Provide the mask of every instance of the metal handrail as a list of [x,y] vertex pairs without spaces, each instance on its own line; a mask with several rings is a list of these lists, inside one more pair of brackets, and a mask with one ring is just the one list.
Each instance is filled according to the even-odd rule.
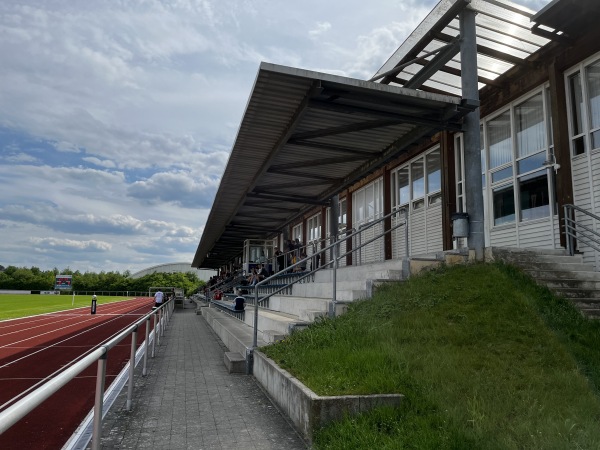
[[567,204],[564,207],[564,230],[566,239],[567,251],[569,255],[574,255],[576,244],[580,242],[600,252],[600,232],[582,223],[582,221],[576,219],[575,211],[576,211],[597,221],[600,223],[600,217],[575,205]]
[[[371,227],[399,213],[404,213],[404,221],[397,224],[384,231],[379,235],[346,252],[342,255],[338,255],[339,248],[338,245],[340,241],[336,239],[330,244],[319,251],[318,254],[323,253],[333,248],[334,254],[332,260],[317,268],[313,269],[294,281],[260,298],[260,302],[263,302],[272,296],[289,288],[289,286],[298,282],[333,264],[333,303],[335,312],[336,294],[336,273],[339,259],[344,257],[357,251],[401,226],[408,228],[408,210],[404,208],[395,210],[381,218],[369,223],[369,225],[361,229],[346,234],[343,240],[350,239]],[[257,348],[258,338],[258,310],[259,306],[258,287],[267,283],[274,278],[286,272],[292,268],[298,266],[314,257],[316,255],[311,255],[259,282],[254,285],[254,305],[253,348]],[[408,234],[406,231],[405,236],[407,253],[408,251]]]
[[[32,411],[52,395],[96,361],[98,361],[98,365],[94,411],[94,428],[92,436],[92,450],[100,449],[100,444],[102,417],[102,408],[106,367],[107,352],[132,333],[132,355],[135,354],[137,328],[144,322],[149,321],[154,314],[154,326],[152,337],[153,344],[152,357],[154,357],[154,345],[161,335],[164,335],[164,328],[173,309],[174,301],[166,302],[158,308],[149,313],[108,341],[36,389],[29,394],[10,406],[0,413],[0,435]],[[135,366],[135,355],[130,362],[129,385],[133,388],[133,370]],[[131,409],[132,388],[128,389],[127,408]],[[146,355],[148,352],[148,338],[144,342]],[[158,329],[157,331],[156,316],[160,316]],[[146,357],[144,363],[143,376],[146,372]]]

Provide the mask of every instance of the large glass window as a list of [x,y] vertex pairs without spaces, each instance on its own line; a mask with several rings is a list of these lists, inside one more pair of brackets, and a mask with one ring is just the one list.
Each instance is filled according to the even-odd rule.
[[441,202],[441,155],[439,147],[405,165],[400,167],[393,172],[391,176],[392,196],[392,208],[398,208],[405,207],[410,204],[413,210],[421,209],[426,205],[433,205]]
[[[521,221],[533,220],[551,216],[548,173],[544,163],[551,157],[549,147],[550,125],[548,119],[545,91],[541,91],[520,102],[510,106],[506,111],[484,122],[482,141],[486,151],[482,157],[482,164],[486,158],[489,162],[489,169],[484,171],[484,183],[486,172],[491,189],[491,200],[492,224],[496,226]],[[459,190],[459,196],[464,194]]]

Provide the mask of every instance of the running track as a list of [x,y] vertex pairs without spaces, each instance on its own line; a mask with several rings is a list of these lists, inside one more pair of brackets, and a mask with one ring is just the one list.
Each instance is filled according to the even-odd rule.
[[[150,311],[154,303],[152,298],[138,298],[133,300],[98,305],[96,315],[90,315],[90,308],[83,308],[14,320],[0,321],[0,406],[0,410],[5,408],[10,400],[24,391],[31,388],[44,379],[106,341]],[[60,449],[94,405],[97,364],[91,366],[47,400],[39,407],[0,436],[0,449]],[[106,389],[129,360],[131,341],[129,336],[108,352],[106,384]],[[138,347],[145,337],[145,325],[139,328],[137,341]]]

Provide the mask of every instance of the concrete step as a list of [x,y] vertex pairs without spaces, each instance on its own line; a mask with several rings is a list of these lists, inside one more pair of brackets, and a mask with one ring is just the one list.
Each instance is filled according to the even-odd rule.
[[[312,283],[298,284],[293,286],[293,296],[295,297],[318,298],[331,300],[333,295],[333,283],[319,282]],[[337,287],[337,298],[341,300],[347,300],[351,301],[366,298],[367,284],[367,280],[354,280],[356,281],[340,282],[336,283]]]
[[327,312],[331,298],[300,297],[294,296],[284,296],[278,295],[270,298],[268,307],[269,309],[297,316],[301,316],[303,311],[308,310],[314,311],[314,310]]
[[575,279],[576,278],[560,278],[536,278],[537,282],[546,286],[551,289],[578,290],[585,290],[596,291],[600,290],[600,281]]
[[[261,308],[258,312],[258,331],[263,332],[263,330],[271,330],[284,335],[288,335],[296,329],[304,328],[309,324],[299,318],[299,316]],[[253,329],[254,325],[254,313],[252,309],[250,309],[245,313],[244,323]]]
[[540,279],[551,279],[555,280],[560,279],[576,279],[584,281],[600,281],[600,272],[590,271],[574,271],[552,270],[547,270],[523,267],[522,270],[533,278]]
[[557,295],[561,295],[566,298],[571,299],[581,299],[585,298],[590,299],[600,299],[600,291],[591,289],[581,289],[559,288],[552,288],[552,291],[556,293]]

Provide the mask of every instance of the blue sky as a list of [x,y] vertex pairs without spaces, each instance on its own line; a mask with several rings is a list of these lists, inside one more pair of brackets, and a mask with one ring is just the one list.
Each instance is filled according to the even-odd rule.
[[[370,78],[437,2],[430,0],[364,1],[186,0],[13,0],[0,3],[0,245],[0,265],[95,271],[137,271],[153,265],[169,262],[191,262],[199,241],[261,60],[362,79]],[[550,0],[518,0],[536,11]]]

